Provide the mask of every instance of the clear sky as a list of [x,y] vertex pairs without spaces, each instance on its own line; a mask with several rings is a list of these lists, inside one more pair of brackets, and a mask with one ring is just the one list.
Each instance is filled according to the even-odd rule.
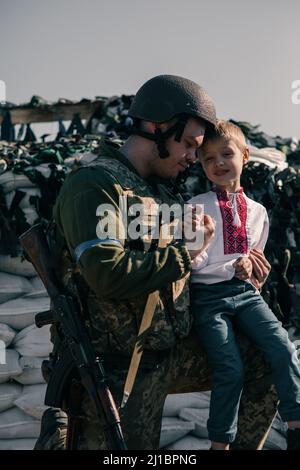
[[28,101],[34,93],[52,101],[62,97],[73,99],[121,94],[133,94],[145,80],[158,74],[167,73],[185,76],[203,85],[215,101],[219,117],[250,121],[254,124],[261,124],[262,130],[273,135],[292,136],[300,137],[300,105],[292,104],[292,82],[300,79],[300,0],[75,0],[74,0],[0,0],[0,79],[6,82],[7,100],[16,103]]

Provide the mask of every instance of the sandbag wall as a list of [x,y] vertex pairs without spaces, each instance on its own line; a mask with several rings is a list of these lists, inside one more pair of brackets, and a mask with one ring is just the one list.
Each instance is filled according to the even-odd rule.
[[1,349],[0,364],[0,449],[32,449],[39,434],[42,414],[45,409],[44,400],[46,385],[41,372],[42,361],[47,358],[52,348],[50,338],[49,325],[39,329],[35,326],[34,320],[37,313],[49,310],[50,300],[42,283],[31,263],[25,259],[18,241],[18,236],[36,223],[47,224],[51,217],[52,209],[62,182],[71,168],[82,160],[88,161],[96,156],[91,151],[97,144],[97,139],[83,140],[79,143],[77,138],[70,138],[48,145],[7,143],[0,142],[0,209],[0,345]]
[[[209,413],[210,391],[201,393],[192,393],[168,395],[164,406],[162,424],[160,443],[160,448],[176,451],[183,450],[208,450],[211,444],[208,438],[207,426],[206,428]],[[264,446],[264,450],[286,450],[286,435],[287,427],[278,414],[274,421],[270,432]]]
[[[45,408],[44,403],[45,385],[41,370],[41,364],[44,358],[48,357],[51,347],[48,325],[38,330],[34,323],[35,314],[49,309],[49,299],[31,263],[25,260],[16,245],[13,249],[15,254],[0,254],[0,339],[5,343],[5,364],[0,364],[0,449],[32,449],[39,434],[41,417]],[[9,170],[0,176],[2,191],[7,207],[10,208],[19,191],[24,195],[18,207],[29,227],[38,219],[38,215],[30,200],[30,196],[40,197],[40,190],[24,175],[16,175]]]

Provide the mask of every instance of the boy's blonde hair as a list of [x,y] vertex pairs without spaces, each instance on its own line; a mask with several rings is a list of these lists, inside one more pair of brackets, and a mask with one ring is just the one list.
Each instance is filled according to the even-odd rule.
[[216,141],[220,139],[224,139],[227,143],[229,140],[233,140],[240,150],[243,152],[247,146],[245,137],[241,129],[236,125],[228,121],[224,120],[219,120],[214,128],[208,128],[206,132],[204,137],[203,142],[199,150],[199,154],[201,155],[204,149],[207,142],[212,141]]

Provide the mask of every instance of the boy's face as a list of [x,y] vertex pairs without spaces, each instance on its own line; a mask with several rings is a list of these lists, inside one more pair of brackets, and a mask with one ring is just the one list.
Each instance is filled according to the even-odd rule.
[[249,150],[246,148],[243,153],[232,139],[228,141],[221,138],[214,141],[208,141],[202,151],[201,154],[200,160],[207,178],[217,186],[225,187],[230,187],[232,183],[240,181],[240,176],[242,172],[243,166],[249,159]]

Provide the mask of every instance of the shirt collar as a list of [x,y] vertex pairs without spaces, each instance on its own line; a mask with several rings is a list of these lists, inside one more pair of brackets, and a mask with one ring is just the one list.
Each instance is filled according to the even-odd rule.
[[226,190],[222,190],[214,186],[212,189],[213,193],[214,191],[218,197],[223,199],[228,200],[229,198],[228,194],[243,194],[243,187],[241,187],[236,191],[232,193]]

